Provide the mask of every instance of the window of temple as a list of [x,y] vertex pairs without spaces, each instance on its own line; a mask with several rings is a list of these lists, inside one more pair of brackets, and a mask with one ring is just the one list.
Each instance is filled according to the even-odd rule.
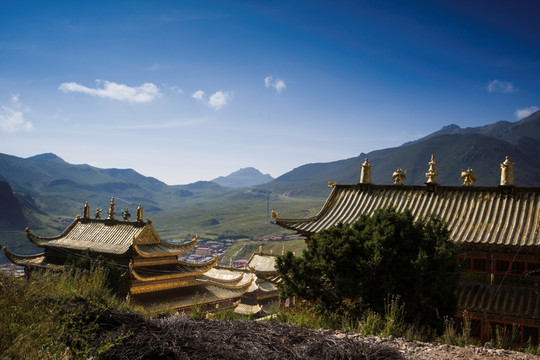
[[525,271],[525,262],[523,261],[514,261],[511,266],[511,270],[512,274],[520,275],[524,275]]
[[495,263],[495,272],[500,273],[506,273],[509,269],[510,262],[507,260],[496,260]]
[[472,261],[473,269],[474,271],[485,272],[487,271],[487,259],[485,258],[473,258]]

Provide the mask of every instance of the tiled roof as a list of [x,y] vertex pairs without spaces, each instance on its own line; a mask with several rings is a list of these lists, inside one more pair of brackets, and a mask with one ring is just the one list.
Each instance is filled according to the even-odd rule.
[[222,301],[232,299],[236,299],[242,296],[251,284],[251,282],[248,282],[240,287],[229,288],[223,287],[208,283],[199,283],[198,285],[170,290],[143,294],[133,295],[131,298],[131,302],[144,308],[149,311],[154,312],[176,309],[186,308],[196,304],[202,304]]
[[339,222],[352,223],[362,214],[371,215],[375,210],[392,206],[398,211],[410,210],[416,219],[436,215],[448,224],[452,240],[459,243],[473,243],[524,246],[540,246],[540,188],[488,187],[459,187],[437,186],[433,187],[423,186],[367,185],[359,184],[357,185],[336,185],[322,209],[316,216],[305,219],[277,219],[276,223],[283,227],[297,231],[301,235],[308,236],[335,225]]
[[27,229],[27,236],[36,246],[47,248],[56,248],[83,251],[88,249],[99,253],[120,255],[128,252],[133,244],[138,254],[143,257],[151,257],[167,255],[181,255],[191,250],[196,243],[195,239],[185,244],[171,244],[162,242],[151,224],[152,223],[119,221],[120,220],[83,219],[77,218],[61,235],[54,237],[40,237]]
[[158,267],[139,267],[131,269],[131,272],[135,278],[140,281],[148,281],[152,282],[162,280],[181,278],[187,276],[193,276],[201,274],[209,270],[217,264],[218,259],[217,256],[209,262],[200,264],[181,261],[177,261],[177,263]]
[[458,300],[458,308],[470,311],[484,312],[509,316],[524,317],[535,319],[540,319],[540,296],[538,296],[536,288],[513,286],[496,286],[485,284],[461,282],[457,290]]
[[20,266],[29,267],[33,267],[44,268],[54,270],[64,269],[62,265],[52,264],[46,261],[45,255],[43,253],[34,255],[23,256],[12,253],[5,247],[3,249],[5,253],[7,258],[13,263]]
[[134,246],[135,251],[142,257],[159,257],[165,255],[182,255],[188,252],[193,249],[197,242],[194,238],[192,241],[182,244],[174,244],[162,242],[158,243],[150,244],[139,244]]
[[272,254],[254,253],[251,257],[248,262],[248,267],[258,272],[274,273],[276,272],[275,265],[276,256]]

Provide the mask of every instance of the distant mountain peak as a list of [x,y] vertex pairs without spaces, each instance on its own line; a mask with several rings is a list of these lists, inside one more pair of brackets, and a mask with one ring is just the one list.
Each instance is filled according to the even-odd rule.
[[218,184],[222,186],[236,188],[247,187],[259,185],[269,182],[274,180],[272,176],[268,174],[263,174],[258,170],[253,167],[247,167],[238,170],[224,177],[224,176],[219,177],[212,180],[211,181]]
[[452,131],[456,130],[461,129],[460,126],[459,126],[455,124],[449,124],[451,125],[446,125],[441,128],[441,131]]
[[40,161],[44,161],[62,163],[66,163],[63,159],[53,153],[42,153],[44,154],[40,154],[27,158],[27,160]]

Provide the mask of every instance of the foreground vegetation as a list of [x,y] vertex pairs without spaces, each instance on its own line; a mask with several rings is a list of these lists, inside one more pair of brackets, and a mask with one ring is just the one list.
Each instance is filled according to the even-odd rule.
[[107,280],[106,271],[100,268],[89,271],[76,271],[61,273],[37,272],[26,278],[11,276],[0,272],[0,359],[53,359],[60,358],[65,355],[83,359],[113,345],[119,339],[111,339],[111,343],[97,344],[93,342],[98,326],[98,319],[106,310],[127,311],[126,303],[111,294],[106,285]]
[[[395,297],[388,300],[382,315],[367,309],[361,318],[320,316],[309,302],[303,302],[292,308],[280,310],[267,320],[272,323],[281,323],[269,327],[250,325],[243,321],[233,326],[229,323],[222,325],[205,322],[198,325],[174,316],[159,316],[152,320],[142,315],[141,309],[129,309],[122,300],[112,295],[107,286],[107,274],[102,268],[97,268],[86,271],[74,271],[62,273],[35,273],[28,277],[14,277],[0,272],[0,359],[111,359],[128,352],[134,353],[142,351],[141,341],[148,341],[154,347],[145,347],[144,351],[153,353],[156,359],[167,351],[199,351],[190,358],[208,358],[206,351],[217,351],[216,338],[209,339],[213,346],[190,343],[182,349],[174,348],[183,345],[178,339],[191,336],[190,341],[205,341],[203,336],[193,332],[197,329],[205,333],[211,328],[215,330],[214,335],[231,336],[231,339],[239,339],[246,351],[256,348],[245,342],[261,339],[266,341],[269,349],[264,348],[259,351],[274,351],[277,343],[267,339],[292,330],[279,324],[288,324],[311,329],[334,329],[367,335],[403,337],[409,340],[417,340],[464,346],[475,344],[466,323],[460,328],[450,320],[446,320],[444,333],[440,336],[427,328],[419,328],[405,322],[403,304]],[[296,336],[302,337],[309,348],[331,345],[336,340],[325,342],[325,337],[333,333],[309,333],[294,329]],[[501,336],[492,340],[493,347],[519,350],[534,354],[540,354],[539,348],[531,345],[518,349]],[[253,317],[240,317],[229,308],[216,313],[214,319],[223,321],[253,320]],[[246,330],[262,332],[246,338],[242,331]],[[194,311],[193,318],[205,318],[205,313]],[[332,347],[326,347],[326,351],[335,351]]]

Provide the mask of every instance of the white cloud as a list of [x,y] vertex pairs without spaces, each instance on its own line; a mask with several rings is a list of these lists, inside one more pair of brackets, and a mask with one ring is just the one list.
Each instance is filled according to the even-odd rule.
[[280,79],[276,79],[272,81],[273,80],[272,76],[267,76],[264,80],[266,88],[268,88],[272,87],[279,93],[281,93],[285,88],[286,90],[286,84],[284,80]]
[[192,96],[195,100],[196,99],[200,101],[203,101],[203,99],[205,92],[201,90],[198,90],[192,94]]
[[209,99],[209,106],[210,106],[216,110],[221,108],[225,105],[226,105],[230,97],[228,93],[226,92],[221,91],[217,91],[217,92],[211,95]]
[[97,85],[103,83],[103,88],[91,88],[75,83],[76,82],[63,83],[59,86],[59,90],[66,92],[78,92],[94,96],[123,101],[143,103],[148,103],[152,101],[157,97],[161,96],[161,94],[158,87],[152,83],[145,83],[138,87],[133,87],[104,80],[96,80]]
[[203,90],[198,90],[192,94],[192,97],[203,103],[203,104],[212,108],[218,110],[225,106],[229,101],[233,97],[229,93],[220,90],[209,96],[208,100],[206,100],[205,93]]
[[266,88],[269,88],[271,84],[272,77],[271,76],[267,76],[264,81],[265,81],[265,84]]
[[517,91],[512,82],[502,81],[498,80],[494,80],[490,82],[489,82],[487,86],[487,89],[489,93],[499,92],[506,93],[511,93]]
[[183,89],[177,86],[171,86],[170,88],[172,92],[176,93],[177,94],[183,94]]
[[515,115],[518,120],[526,117],[530,115],[539,110],[540,110],[540,108],[536,106],[531,106],[523,109],[519,109],[515,111]]
[[11,106],[1,105],[0,108],[0,131],[11,133],[22,131],[32,131],[33,127],[32,123],[24,120],[24,114],[19,101],[19,96],[20,95],[16,94],[11,97]]

